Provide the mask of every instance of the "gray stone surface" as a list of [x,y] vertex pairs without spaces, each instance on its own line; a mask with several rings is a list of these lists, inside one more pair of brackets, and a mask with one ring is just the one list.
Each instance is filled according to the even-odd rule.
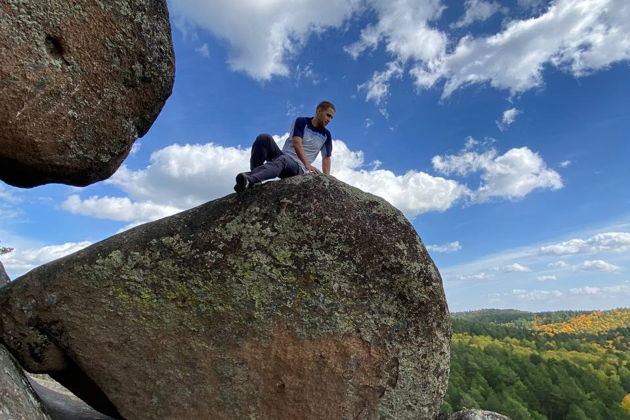
[[28,187],[54,182],[83,186],[109,177],[120,165],[136,139],[144,135],[154,121],[171,92],[174,78],[174,59],[166,0],[111,0],[105,1],[5,0],[0,3],[0,139],[0,179],[15,186]]
[[10,279],[6,272],[2,263],[1,261],[0,264],[0,287],[1,287],[9,283],[10,281]]
[[18,363],[11,355],[4,346],[0,345],[0,419],[7,420],[51,420],[45,409],[31,387],[22,369]]
[[26,375],[35,392],[39,397],[49,414],[52,420],[113,420],[113,418],[97,412],[47,375]]
[[[14,350],[28,370],[46,371],[88,403],[101,391],[125,419],[162,418],[361,418],[434,419],[441,405],[448,381],[450,324],[440,275],[413,228],[400,212],[381,199],[351,187],[326,175],[296,177],[266,184],[130,230],[30,272],[0,290],[0,339]],[[94,381],[94,392],[86,398],[75,391],[88,376]]]
[[450,415],[441,415],[437,420],[512,420],[508,417],[494,412],[482,410],[475,409],[471,410],[467,410],[454,413]]

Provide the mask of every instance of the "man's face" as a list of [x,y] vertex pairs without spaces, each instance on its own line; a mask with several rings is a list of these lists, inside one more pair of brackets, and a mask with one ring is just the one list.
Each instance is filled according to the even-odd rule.
[[320,125],[324,127],[326,127],[330,121],[334,118],[335,113],[335,109],[328,107],[330,108],[321,108],[317,109],[316,114],[316,118]]

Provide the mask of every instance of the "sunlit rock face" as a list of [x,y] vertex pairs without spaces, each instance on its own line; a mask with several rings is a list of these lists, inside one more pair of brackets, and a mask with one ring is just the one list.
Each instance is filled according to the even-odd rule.
[[171,92],[174,79],[174,60],[167,6],[164,0],[119,0],[74,2],[46,0],[31,1],[8,0],[0,2],[0,144],[0,179],[15,186],[28,187],[54,182],[83,186],[109,177],[120,165],[136,139],[145,134],[157,116]]
[[22,369],[17,362],[11,355],[4,346],[0,345],[0,419],[29,420],[50,420],[50,418],[37,396],[31,387]]
[[0,339],[16,353],[29,370],[49,372],[67,387],[91,381],[93,393],[81,397],[127,419],[166,418],[275,418],[364,418],[433,419],[437,415],[448,383],[450,327],[441,277],[414,229],[400,212],[384,201],[325,175],[305,175],[259,185],[238,195],[233,194],[170,217],[131,229],[76,253],[33,270],[0,290]]
[[0,287],[1,287],[9,283],[10,281],[10,279],[6,272],[2,263],[0,261]]

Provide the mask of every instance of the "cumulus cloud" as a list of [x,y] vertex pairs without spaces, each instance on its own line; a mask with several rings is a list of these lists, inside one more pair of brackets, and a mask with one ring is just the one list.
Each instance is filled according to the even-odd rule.
[[626,285],[618,285],[614,286],[600,287],[595,287],[589,286],[578,288],[573,288],[568,291],[574,295],[581,295],[592,296],[597,295],[602,296],[611,295],[616,297],[622,294],[626,295],[630,295],[630,286]]
[[471,195],[473,201],[483,202],[493,197],[499,197],[511,199],[519,199],[536,189],[550,189],[555,190],[563,187],[561,176],[558,173],[548,168],[540,156],[526,147],[511,149],[500,157],[495,149],[480,153],[465,148],[457,155],[435,156],[431,161],[436,171],[447,175],[454,174],[464,176],[474,172],[481,172],[481,185]]
[[452,27],[459,28],[467,26],[477,21],[482,21],[486,20],[499,11],[506,11],[499,4],[493,1],[491,2],[480,0],[466,0],[465,3],[466,10],[464,16],[458,21],[451,25]]
[[494,278],[494,274],[482,272],[480,273],[465,275],[459,274],[461,275],[456,275],[457,280],[488,280]]
[[507,130],[508,127],[515,122],[517,116],[523,112],[515,108],[511,108],[505,111],[504,110],[501,121],[495,121],[500,130],[503,131]]
[[530,268],[525,266],[518,263],[515,263],[507,265],[501,267],[502,272],[530,272],[531,270]]
[[427,250],[439,253],[451,253],[456,252],[462,249],[462,247],[459,242],[460,241],[456,241],[441,245],[428,245],[426,246]]
[[513,289],[512,292],[513,296],[522,301],[540,301],[549,300],[555,298],[559,298],[565,294],[559,290],[532,290],[528,291],[524,289]]
[[582,270],[587,271],[596,271],[610,273],[616,273],[621,271],[621,267],[614,265],[602,260],[586,260],[578,267]]
[[586,239],[576,238],[566,241],[541,247],[538,251],[542,254],[559,255],[582,254],[613,252],[621,253],[630,250],[630,232],[607,232],[597,234]]
[[552,65],[579,77],[600,69],[605,69],[613,63],[630,59],[630,44],[628,38],[630,31],[630,6],[626,0],[558,0],[553,2],[546,12],[536,17],[522,20],[515,20],[507,24],[502,32],[486,37],[477,38],[466,36],[460,40],[452,53],[441,56],[437,63],[428,66],[423,62],[412,70],[418,87],[431,87],[440,79],[446,79],[442,97],[447,97],[457,89],[470,84],[488,82],[491,86],[517,93],[542,85],[544,67]]
[[155,204],[151,202],[132,202],[128,197],[100,197],[94,196],[83,200],[77,195],[71,195],[61,205],[63,209],[75,214],[85,215],[97,218],[122,221],[130,221],[145,222],[172,215],[181,210],[179,208],[163,205]]
[[[193,145],[170,145],[153,153],[146,169],[132,170],[123,165],[106,183],[120,188],[128,196],[124,197],[97,197],[81,198],[77,193],[70,196],[62,203],[62,208],[73,213],[107,219],[131,222],[128,227],[160,218],[231,193],[236,173],[248,170],[250,151],[236,147],[224,147],[210,143]],[[411,218],[428,211],[445,211],[468,194],[467,188],[452,180],[417,171],[409,171],[401,175],[381,168],[378,161],[369,164],[365,162],[363,152],[350,150],[342,141],[335,140],[332,175],[347,183],[384,198]],[[280,147],[288,137],[288,133],[282,136],[273,136]],[[314,164],[321,166],[321,156]]]
[[560,260],[560,261],[553,262],[548,264],[548,267],[556,269],[560,269],[569,267],[569,264],[564,261]]
[[22,248],[16,247],[12,252],[2,256],[2,261],[7,271],[14,273],[23,273],[44,264],[80,250],[90,245],[92,242],[85,241],[77,243],[69,242],[58,245],[50,245],[38,248]]
[[[370,80],[358,86],[358,89],[367,91],[366,96],[366,100],[373,100],[378,105],[383,105],[386,99],[389,95],[389,83],[392,78],[400,78],[402,75],[402,67],[400,63],[396,62],[389,62],[386,70],[382,72],[375,72]],[[382,110],[381,113],[385,114]]]
[[[355,16],[370,16],[370,22],[360,30],[359,39],[344,48],[354,59],[382,45],[394,62],[410,63],[410,72],[418,88],[429,88],[444,80],[443,98],[465,85],[488,82],[493,87],[518,93],[543,85],[543,70],[551,65],[578,77],[608,67],[614,63],[630,59],[630,6],[626,0],[554,0],[548,8],[532,17],[508,21],[497,34],[478,37],[468,35],[458,40],[438,28],[434,22],[440,18],[445,6],[440,0],[417,1],[407,0],[330,0],[324,8],[317,0],[294,2],[247,0],[238,1],[218,0],[213,1],[179,0],[170,4],[176,25],[185,33],[191,28],[201,28],[228,42],[229,65],[236,71],[242,71],[259,80],[267,80],[274,76],[290,75],[290,60],[303,48],[310,37],[330,29],[341,28],[348,22],[361,22]],[[496,1],[466,0],[466,14],[452,26],[462,27],[504,11]],[[521,6],[531,8],[541,6],[541,0],[518,0]],[[382,92],[387,90],[387,83],[371,80],[371,84]],[[455,45],[452,51],[446,50],[449,44]],[[376,100],[379,94],[372,93],[371,99]],[[387,75],[388,69],[377,74]],[[366,89],[368,95],[375,90]]]
[[571,165],[573,163],[569,160],[566,160],[562,162],[558,165],[562,168],[565,168]]
[[442,54],[446,47],[448,37],[442,32],[429,26],[429,22],[439,18],[444,8],[439,0],[430,0],[421,2],[410,0],[393,1],[387,0],[368,0],[367,4],[369,9],[377,14],[377,23],[369,25],[361,31],[360,40],[346,47],[345,50],[355,59],[365,51],[376,48],[380,43],[384,44],[386,50],[400,61],[414,60],[429,61],[434,59]]
[[259,80],[267,80],[276,75],[285,76],[289,74],[288,60],[303,47],[308,38],[329,28],[338,27],[358,9],[361,3],[356,0],[329,0],[324,8],[319,0],[306,0],[299,2],[291,2],[248,0],[231,1],[227,0],[200,1],[195,0],[180,0],[169,3],[179,27],[186,31],[186,25],[194,25],[202,28],[227,41],[230,45],[228,62],[233,70],[242,71]]
[[[190,208],[205,201],[231,193],[235,174],[249,169],[250,150],[246,149],[219,146],[212,143],[201,144],[171,145],[152,153],[150,163],[146,169],[134,171],[123,165],[106,183],[117,186],[126,193],[135,201],[149,202],[178,209]],[[283,142],[288,135],[282,138],[275,136],[277,142]]]
[[343,141],[335,141],[333,148],[335,154],[332,175],[343,181],[363,190],[382,197],[411,218],[429,211],[443,211],[448,209],[458,200],[464,197],[469,193],[467,188],[455,181],[421,172],[412,170],[400,175],[385,169],[379,169],[377,164],[374,169],[365,169],[363,153],[349,150]]

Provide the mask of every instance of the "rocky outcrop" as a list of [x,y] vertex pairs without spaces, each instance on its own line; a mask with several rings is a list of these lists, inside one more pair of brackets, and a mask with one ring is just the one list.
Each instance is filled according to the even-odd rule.
[[31,387],[22,369],[17,362],[11,355],[4,346],[0,345],[0,419],[21,420],[51,420],[45,409]]
[[47,0],[33,1],[8,0],[0,3],[0,138],[0,179],[15,186],[28,187],[54,182],[83,186],[109,177],[120,165],[136,139],[147,132],[171,92],[174,76],[174,59],[166,0],[120,0],[72,2]]
[[10,281],[10,279],[6,272],[2,263],[1,261],[0,264],[0,287],[1,287],[9,283]]
[[45,372],[104,413],[129,419],[158,418],[320,418],[363,418],[432,419],[437,415],[448,382],[450,326],[440,275],[410,223],[389,204],[326,175],[292,177],[229,196],[164,219],[135,228],[32,271],[0,290],[0,337],[31,371]]
[[447,415],[442,414],[438,418],[438,420],[510,420],[510,418],[506,416],[494,412],[482,410],[475,409],[469,410],[461,411]]

